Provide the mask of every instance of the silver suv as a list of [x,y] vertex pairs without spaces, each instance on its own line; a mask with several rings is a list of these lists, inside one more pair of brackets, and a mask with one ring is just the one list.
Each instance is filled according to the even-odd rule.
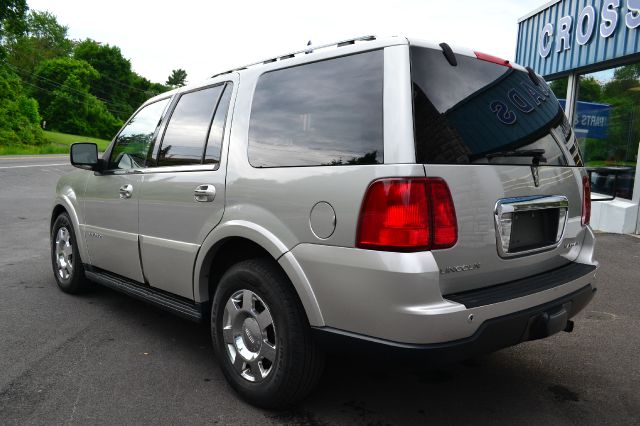
[[281,56],[216,75],[202,84],[177,89],[148,100],[122,128],[100,160],[95,144],[74,144],[71,151],[71,163],[82,169],[59,179],[51,220],[52,267],[59,287],[68,294],[83,291],[94,281],[194,321],[209,321],[218,362],[233,388],[249,402],[266,407],[280,407],[302,399],[313,387],[321,375],[325,350],[338,347],[369,354],[371,348],[448,363],[573,328],[572,318],[592,299],[595,289],[594,236],[589,226],[590,189],[575,136],[557,100],[545,82],[531,70],[486,54],[410,39],[364,37]]

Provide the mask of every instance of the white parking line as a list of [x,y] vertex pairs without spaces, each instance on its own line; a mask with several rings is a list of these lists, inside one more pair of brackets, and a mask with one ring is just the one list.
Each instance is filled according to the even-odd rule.
[[0,161],[22,160],[27,159],[47,159],[52,160],[64,158],[68,158],[70,156],[67,154],[51,154],[47,155],[4,155],[0,156]]
[[35,167],[46,167],[57,166],[70,165],[70,163],[55,163],[51,164],[35,164],[27,165],[7,166],[0,166],[0,169],[24,168]]

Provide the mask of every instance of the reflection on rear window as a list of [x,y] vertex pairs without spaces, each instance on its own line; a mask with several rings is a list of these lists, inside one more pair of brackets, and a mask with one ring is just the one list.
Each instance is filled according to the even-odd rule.
[[440,50],[411,46],[411,61],[416,141],[417,162],[435,164],[531,164],[532,158],[501,155],[516,150],[544,150],[545,165],[575,165],[575,161],[565,156],[559,142],[572,149],[571,134],[563,131],[564,114],[553,93],[544,82],[534,83],[526,72],[457,54],[458,66],[451,66]]

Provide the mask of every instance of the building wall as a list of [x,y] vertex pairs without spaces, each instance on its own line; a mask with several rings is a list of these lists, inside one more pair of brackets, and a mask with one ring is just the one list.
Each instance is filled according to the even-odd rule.
[[[553,78],[575,72],[579,72],[607,62],[613,63],[633,59],[628,56],[638,56],[640,45],[640,27],[634,25],[640,24],[640,16],[634,13],[635,8],[640,9],[640,0],[618,0],[619,7],[606,10],[606,6],[615,4],[616,0],[560,0],[549,3],[540,10],[535,11],[521,19],[519,23],[516,62],[531,67],[546,78]],[[563,25],[568,27],[567,38],[561,38]],[[585,8],[593,8],[593,19]],[[579,35],[590,36],[579,40]],[[544,56],[545,48],[549,48],[549,52]],[[615,28],[611,28],[615,20]]]

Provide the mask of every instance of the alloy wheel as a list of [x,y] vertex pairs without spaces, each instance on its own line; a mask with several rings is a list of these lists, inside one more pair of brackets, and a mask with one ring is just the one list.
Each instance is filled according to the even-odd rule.
[[258,295],[248,289],[243,289],[232,294],[225,305],[222,324],[223,339],[227,350],[227,354],[236,372],[245,379],[251,382],[259,382],[268,377],[274,366],[276,355],[276,331],[272,316],[268,307]]
[[57,269],[57,273],[60,279],[65,280],[65,281],[70,279],[73,273],[73,249],[70,232],[66,227],[60,227],[56,235],[55,244],[55,256]]

